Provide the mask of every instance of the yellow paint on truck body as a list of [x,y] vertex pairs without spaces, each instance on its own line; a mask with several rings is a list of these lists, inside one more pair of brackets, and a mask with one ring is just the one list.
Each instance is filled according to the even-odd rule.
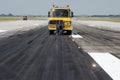
[[[71,18],[50,18],[49,21],[52,21],[63,20],[64,24],[63,30],[72,30],[73,28],[71,24]],[[49,28],[48,26],[49,30],[56,30],[56,24],[49,24]]]
[[56,18],[50,17],[49,21],[50,20],[60,20],[67,21],[71,21],[71,18],[58,18],[60,17]]

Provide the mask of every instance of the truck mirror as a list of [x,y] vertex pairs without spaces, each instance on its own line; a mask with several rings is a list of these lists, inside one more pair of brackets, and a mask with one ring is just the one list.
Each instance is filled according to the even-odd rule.
[[48,17],[50,17],[50,10],[48,13]]
[[72,11],[71,13],[71,17],[75,16],[74,15]]

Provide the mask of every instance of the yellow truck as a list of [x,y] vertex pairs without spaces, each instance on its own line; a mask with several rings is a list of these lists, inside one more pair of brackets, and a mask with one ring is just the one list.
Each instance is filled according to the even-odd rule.
[[57,21],[63,21],[63,33],[67,33],[69,35],[73,34],[72,33],[73,27],[71,23],[71,17],[73,17],[73,13],[69,7],[68,5],[65,7],[60,7],[53,5],[50,11],[48,12],[49,22],[48,24],[49,34],[53,34],[56,33],[56,27]]

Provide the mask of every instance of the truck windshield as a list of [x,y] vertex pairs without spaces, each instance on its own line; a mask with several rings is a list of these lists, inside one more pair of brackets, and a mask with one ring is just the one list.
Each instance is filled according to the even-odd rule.
[[68,12],[68,10],[64,9],[56,9],[53,13],[53,17],[69,17]]

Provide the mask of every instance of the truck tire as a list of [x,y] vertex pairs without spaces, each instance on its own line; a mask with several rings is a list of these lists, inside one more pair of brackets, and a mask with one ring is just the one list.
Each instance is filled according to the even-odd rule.
[[54,33],[54,31],[53,30],[49,30],[49,35],[55,34]]
[[68,30],[67,33],[69,35],[73,34],[72,33],[72,30]]

